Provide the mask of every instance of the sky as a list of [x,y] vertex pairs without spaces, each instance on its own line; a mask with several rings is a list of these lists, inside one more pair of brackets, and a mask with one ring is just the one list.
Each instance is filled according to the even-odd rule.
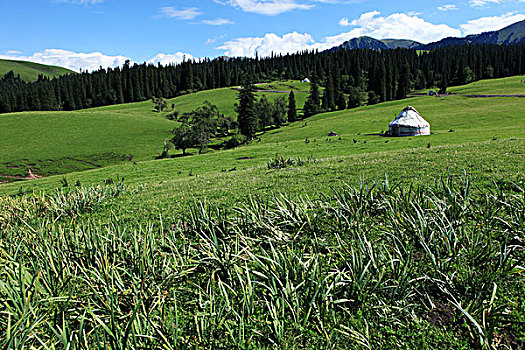
[[253,57],[257,54],[261,57],[277,53],[293,53],[301,50],[328,49],[352,38],[367,35],[379,39],[391,38],[415,40],[424,43],[436,41],[448,36],[462,36],[500,29],[518,21],[525,20],[525,0],[437,0],[431,1],[409,0],[386,1],[376,0],[0,0],[0,58],[30,61],[66,67],[76,71],[120,66],[126,61],[168,64],[190,59],[211,58],[224,55],[233,57],[242,56]]

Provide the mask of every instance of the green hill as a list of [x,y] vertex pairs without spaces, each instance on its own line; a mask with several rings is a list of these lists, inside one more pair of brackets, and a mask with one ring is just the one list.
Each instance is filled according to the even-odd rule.
[[[152,160],[161,153],[164,141],[177,124],[165,118],[167,113],[157,113],[153,111],[152,101],[102,107],[70,112],[27,112],[0,115],[0,178],[14,180],[8,177],[25,177],[29,168],[38,175],[47,176],[91,169],[124,162]],[[175,108],[181,112],[188,112],[194,110],[207,100],[217,105],[221,113],[234,117],[237,92],[233,87],[184,95],[168,101],[168,107],[175,103]],[[258,85],[258,89],[273,91],[295,91],[298,108],[303,106],[306,99],[309,84],[285,81],[272,84]],[[287,94],[276,92],[259,91],[258,96],[266,95],[270,101]]]
[[338,46],[331,49],[332,51],[342,49],[348,50],[361,49],[366,49],[381,50],[388,49],[388,46],[380,40],[370,37],[364,36],[362,37],[354,38],[349,40]]
[[[426,96],[355,109],[317,115],[307,120],[307,127],[302,127],[303,121],[261,135],[261,141],[229,151],[212,151],[203,155],[135,164],[132,162],[149,161],[161,153],[164,140],[175,125],[161,114],[153,112],[151,101],[72,112],[15,113],[0,116],[0,148],[7,151],[0,154],[0,175],[24,177],[29,168],[36,174],[46,176],[102,167],[120,163],[128,163],[123,167],[118,166],[87,173],[76,173],[74,177],[94,182],[117,173],[137,183],[144,181],[143,174],[150,172],[161,178],[185,178],[189,172],[201,175],[232,168],[245,169],[262,166],[277,153],[291,157],[310,156],[320,159],[368,154],[398,153],[404,150],[425,148],[429,142],[435,147],[456,146],[512,137],[525,138],[523,121],[525,116],[524,100],[519,98],[495,98],[473,99],[461,96],[450,96],[443,99]],[[433,136],[417,138],[385,138],[374,134],[387,130],[389,122],[408,104],[415,106],[432,125]],[[219,89],[182,96],[170,101],[181,111],[189,111],[199,106],[205,99],[215,104],[227,114],[232,115],[237,92],[232,89]],[[524,76],[479,82],[457,90],[467,89],[470,94],[479,89],[485,93],[493,87],[500,93],[516,93],[515,89]],[[53,186],[62,178],[51,177],[31,182],[31,186],[46,184]],[[296,93],[299,107],[304,104],[307,93]],[[4,184],[1,190],[18,189],[17,184]],[[327,133],[335,131],[342,138],[328,139]],[[283,94],[277,93],[265,93],[271,100]],[[179,170],[180,174],[167,171],[171,166]],[[137,174],[129,169],[142,169]]]
[[389,49],[404,48],[408,48],[406,49],[414,48],[422,44],[416,41],[404,39],[383,39],[381,40]]
[[0,78],[10,71],[13,71],[15,75],[19,74],[22,80],[27,81],[36,81],[41,74],[48,77],[52,78],[67,74],[75,73],[75,72],[65,68],[56,66],[51,66],[32,62],[0,59]]

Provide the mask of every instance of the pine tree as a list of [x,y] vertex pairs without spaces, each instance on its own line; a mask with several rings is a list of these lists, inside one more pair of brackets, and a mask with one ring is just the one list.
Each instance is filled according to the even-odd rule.
[[335,93],[334,80],[332,75],[330,71],[327,79],[324,93],[322,102],[323,104],[323,110],[328,111],[335,111]]
[[286,100],[284,96],[281,96],[275,100],[272,107],[272,115],[273,123],[278,127],[279,127],[285,123],[286,123],[287,119],[287,105]]
[[295,96],[293,92],[294,91],[290,91],[288,98],[288,113],[287,111],[288,121],[291,123],[296,121],[297,119],[297,114]]
[[366,100],[366,94],[362,89],[354,87],[350,87],[349,92],[348,109],[359,107],[363,105],[365,105],[364,104]]
[[312,79],[310,87],[310,93],[306,101],[303,109],[305,117],[309,117],[319,113],[320,109],[320,96],[318,87],[315,79]]
[[387,101],[387,85],[386,68],[384,60],[381,60],[379,67],[377,79],[380,81],[378,83],[379,87],[379,91],[375,92],[378,93],[380,101],[383,102]]
[[258,131],[263,130],[267,127],[271,126],[274,123],[272,113],[272,107],[265,94],[260,99],[260,100],[255,103],[255,110],[257,115],[258,125]]
[[406,62],[402,65],[401,70],[399,76],[398,86],[396,95],[397,99],[405,99],[410,91],[410,65],[405,61]]
[[386,80],[386,101],[391,101],[393,98],[393,72],[391,60],[390,59],[387,61],[386,68],[386,72],[385,76]]
[[257,115],[255,109],[255,96],[254,87],[247,79],[245,83],[241,88],[237,98],[239,102],[236,106],[236,112],[239,114],[237,119],[240,133],[245,136],[248,140],[252,141],[254,137],[258,128]]
[[335,102],[338,110],[342,110],[346,109],[346,107],[347,103],[343,92],[341,91],[340,90],[337,94]]

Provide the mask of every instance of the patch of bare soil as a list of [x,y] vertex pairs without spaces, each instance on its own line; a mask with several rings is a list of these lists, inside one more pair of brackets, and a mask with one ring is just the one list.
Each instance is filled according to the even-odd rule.
[[[26,180],[32,180],[40,178],[42,178],[43,177],[34,173],[33,173],[31,169],[28,169],[28,174],[24,177],[25,176],[21,176],[1,175],[0,173],[0,177],[9,179]],[[0,180],[0,184],[10,182],[7,180]]]
[[42,176],[35,174],[30,170],[32,169],[28,169],[28,175],[24,178],[29,180],[41,178]]

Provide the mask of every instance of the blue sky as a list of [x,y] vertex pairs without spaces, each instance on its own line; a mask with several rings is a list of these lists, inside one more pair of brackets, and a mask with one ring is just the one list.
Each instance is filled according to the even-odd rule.
[[353,37],[368,35],[379,39],[393,37],[429,42],[449,36],[462,36],[501,28],[512,23],[525,19],[525,0],[502,0],[426,1],[406,0],[390,1],[368,0],[68,0],[0,0],[0,58],[20,59],[64,66],[76,70],[121,65],[124,61],[161,63],[178,62],[184,59],[221,56],[254,56],[257,51],[261,57],[276,52],[286,53],[304,49],[325,49],[339,44]]

